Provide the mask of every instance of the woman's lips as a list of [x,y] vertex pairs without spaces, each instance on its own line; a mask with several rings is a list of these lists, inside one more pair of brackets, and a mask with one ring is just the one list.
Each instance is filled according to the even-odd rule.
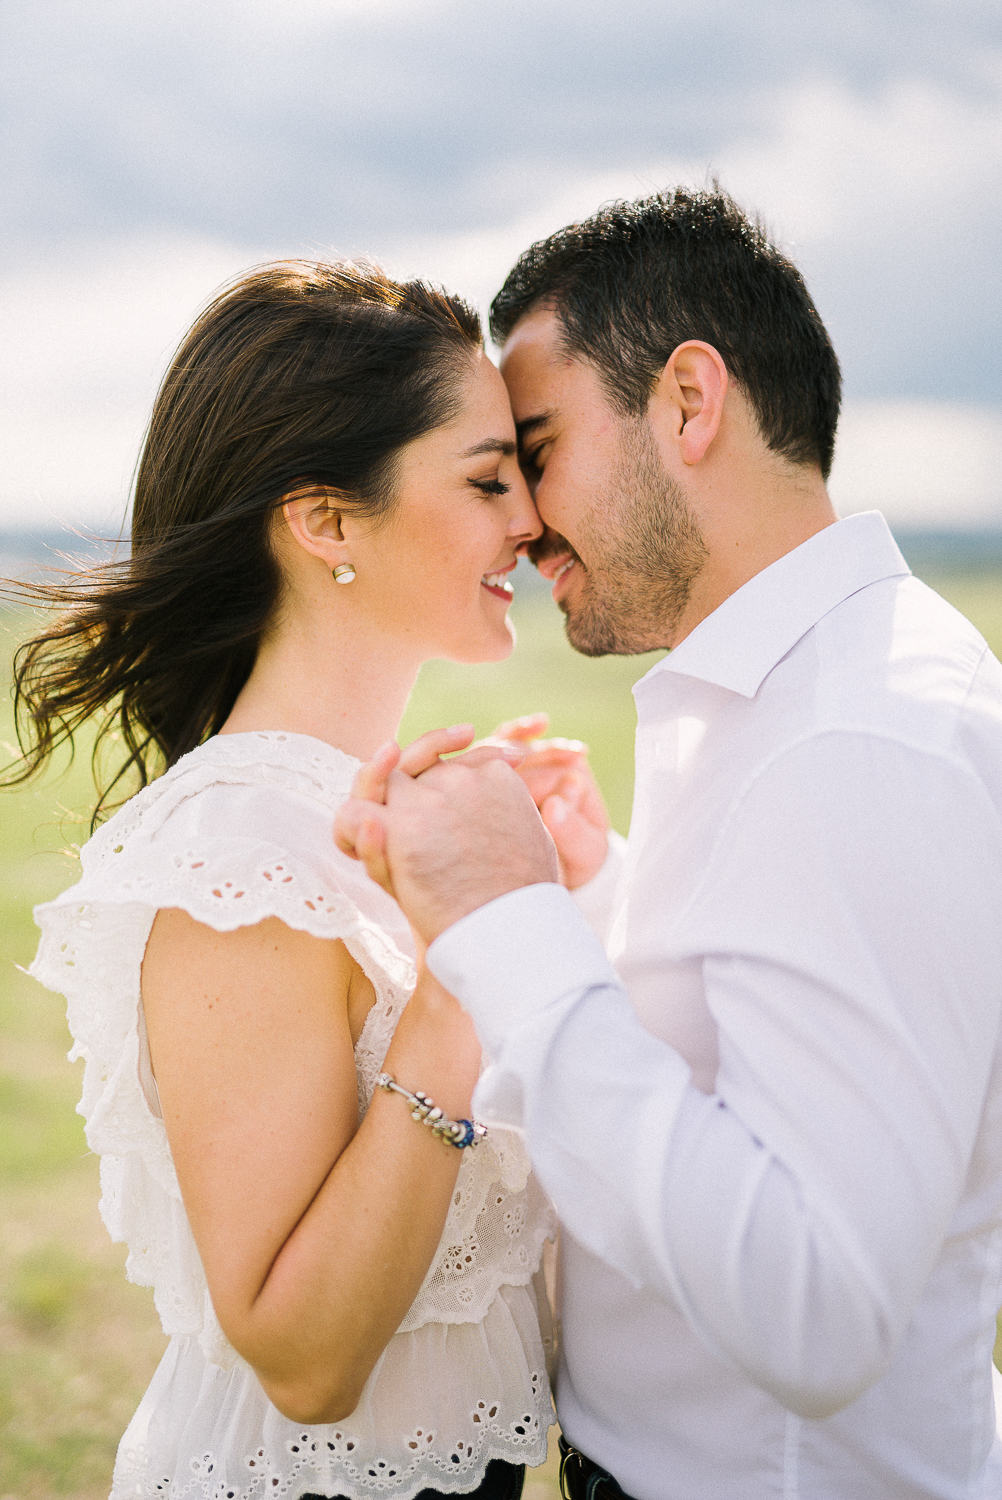
[[509,602],[513,599],[513,588],[507,576],[514,566],[513,564],[511,568],[500,570],[482,575],[481,586],[494,596]]

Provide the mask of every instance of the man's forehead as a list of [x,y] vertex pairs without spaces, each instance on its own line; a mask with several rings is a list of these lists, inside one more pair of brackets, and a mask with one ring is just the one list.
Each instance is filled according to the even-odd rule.
[[520,440],[528,436],[546,420],[552,420],[569,399],[573,400],[572,389],[585,372],[581,363],[570,356],[564,346],[563,328],[558,316],[550,307],[533,309],[517,322],[502,349],[499,367],[507,387]]
[[518,320],[505,341],[501,354],[500,367],[503,373],[507,365],[531,361],[545,364],[562,362],[567,356],[561,349],[562,329],[558,315],[551,306],[541,306],[532,309]]

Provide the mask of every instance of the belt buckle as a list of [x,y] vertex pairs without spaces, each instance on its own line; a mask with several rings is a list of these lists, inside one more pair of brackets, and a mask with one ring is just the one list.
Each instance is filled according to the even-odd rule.
[[617,1500],[621,1497],[626,1500],[623,1492],[614,1478],[585,1455],[575,1448],[560,1434],[558,1441],[561,1457],[559,1476],[561,1493],[565,1500]]

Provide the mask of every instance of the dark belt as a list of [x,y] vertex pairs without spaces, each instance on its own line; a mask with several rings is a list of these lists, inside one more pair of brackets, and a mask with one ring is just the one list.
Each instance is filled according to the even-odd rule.
[[560,1474],[561,1491],[566,1500],[631,1500],[609,1473],[572,1446],[560,1434],[559,1447],[561,1455]]

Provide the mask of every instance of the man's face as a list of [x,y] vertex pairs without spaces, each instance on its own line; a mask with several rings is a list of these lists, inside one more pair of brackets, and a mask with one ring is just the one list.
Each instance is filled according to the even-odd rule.
[[596,368],[562,352],[558,319],[551,310],[534,310],[517,323],[504,347],[500,366],[514,411],[522,466],[547,532],[525,550],[543,575],[554,580],[553,597],[567,617],[567,636],[574,647],[586,655],[634,654],[670,644],[693,583],[708,554],[681,487],[666,470],[646,416],[625,419],[612,407]]

